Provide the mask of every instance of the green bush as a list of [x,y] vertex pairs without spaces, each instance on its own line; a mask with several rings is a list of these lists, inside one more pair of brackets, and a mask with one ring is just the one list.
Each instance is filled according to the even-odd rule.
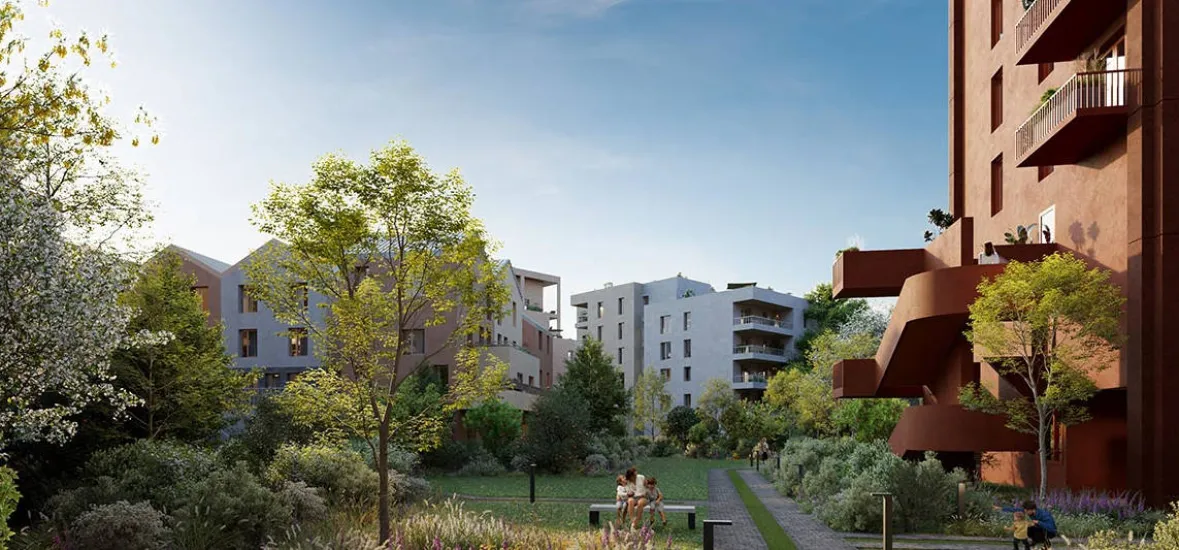
[[356,503],[373,502],[378,492],[379,481],[377,473],[368,466],[361,455],[350,450],[345,450],[323,445],[286,445],[279,449],[273,461],[266,470],[265,481],[272,486],[279,487],[283,481],[300,481],[324,491],[329,503]]
[[682,454],[683,451],[681,446],[667,438],[660,437],[656,439],[651,449],[651,456],[658,457],[669,457]]
[[463,420],[464,426],[469,430],[477,434],[484,448],[502,462],[506,462],[510,457],[511,444],[521,437],[523,426],[523,412],[509,404],[497,399],[493,399],[484,402],[466,411]]
[[[134,443],[98,452],[88,461],[83,470],[83,479],[94,481],[105,476],[113,481],[116,499],[132,502],[149,501],[154,508],[161,510],[174,509],[184,496],[190,486],[206,477],[217,468],[217,462],[213,454],[189,445],[153,440],[141,440]],[[112,500],[95,504],[109,504]]]
[[407,504],[416,502],[422,500],[430,493],[430,486],[428,481],[422,478],[407,475],[394,471],[390,471],[390,498],[392,502],[399,504]]
[[257,549],[271,536],[278,534],[292,524],[293,514],[292,507],[276,494],[260,484],[259,480],[249,471],[245,463],[240,463],[231,469],[217,471],[193,486],[185,504],[178,512],[188,517],[197,517],[204,514],[212,525],[222,527],[229,541],[222,547],[237,550]]
[[315,430],[295,423],[293,417],[280,402],[270,397],[260,400],[246,419],[242,431],[234,435],[226,445],[222,446],[223,464],[233,464],[240,460],[246,461],[254,472],[262,472],[283,445],[292,443],[299,444],[307,444],[313,442]]
[[479,442],[445,440],[442,445],[431,451],[424,453],[421,457],[421,466],[427,470],[447,472],[454,472],[466,465],[480,447]]
[[472,457],[471,460],[458,471],[458,475],[463,476],[497,476],[506,473],[506,469],[500,460],[485,450],[480,449],[481,452]]
[[325,501],[318,493],[315,488],[310,486],[303,482],[284,481],[278,493],[279,499],[291,508],[294,520],[298,523],[308,523],[322,520],[327,517],[328,511]]
[[552,472],[561,472],[574,468],[581,459],[588,454],[587,445],[589,438],[591,421],[588,401],[578,392],[559,387],[536,399],[525,442],[526,453],[540,469]]
[[600,476],[610,473],[610,461],[604,455],[598,454],[591,454],[584,459],[583,464],[583,473],[588,476]]
[[1159,550],[1179,550],[1179,501],[1171,504],[1171,514],[1167,517],[1165,521],[1158,523],[1154,528],[1153,537]]
[[147,502],[132,504],[124,501],[98,506],[82,514],[72,523],[68,537],[71,547],[84,548],[91,550],[161,550],[167,547],[168,531],[164,523],[164,514],[156,510]]
[[5,543],[12,537],[13,533],[8,527],[7,520],[15,510],[20,498],[16,482],[17,476],[15,472],[11,469],[6,467],[0,467],[0,550],[5,549]]

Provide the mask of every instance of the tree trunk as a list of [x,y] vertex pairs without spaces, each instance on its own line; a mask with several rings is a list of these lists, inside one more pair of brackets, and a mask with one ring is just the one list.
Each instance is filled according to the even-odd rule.
[[387,423],[381,423],[378,432],[377,466],[379,478],[379,539],[382,545],[386,545],[391,539],[391,523],[389,501],[388,447],[389,434]]
[[1046,445],[1046,437],[1045,430],[1042,419],[1039,429],[1039,465],[1040,475],[1039,492],[1037,497],[1037,501],[1042,502],[1046,495],[1047,479],[1048,445]]

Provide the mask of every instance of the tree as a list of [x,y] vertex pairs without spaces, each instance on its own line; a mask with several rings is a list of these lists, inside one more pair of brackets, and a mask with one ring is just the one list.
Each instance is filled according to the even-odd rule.
[[907,405],[905,401],[900,399],[850,399],[838,404],[832,414],[832,418],[835,429],[840,433],[849,434],[858,441],[865,442],[888,439]]
[[681,405],[670,410],[667,415],[664,424],[663,430],[666,435],[683,445],[687,443],[689,430],[701,420],[693,408]]
[[737,405],[738,401],[731,384],[728,380],[721,378],[712,378],[705,381],[697,409],[700,416],[713,419],[719,423],[725,411]]
[[482,441],[484,448],[496,455],[502,457],[507,454],[511,444],[520,438],[522,431],[523,413],[511,405],[496,399],[485,401],[467,411],[463,419],[465,427],[478,435]]
[[248,397],[242,390],[253,383],[254,377],[231,369],[231,357],[226,353],[220,325],[209,325],[199,297],[192,290],[196,277],[182,272],[182,259],[176,254],[167,250],[145,264],[134,286],[123,298],[123,303],[134,312],[128,327],[128,344],[114,355],[115,386],[139,397],[141,404],[130,409],[130,431],[133,436],[150,439],[168,437],[191,441],[206,440],[216,435],[226,424],[227,414],[243,407]]
[[566,362],[566,371],[559,384],[567,389],[578,393],[587,401],[590,412],[590,429],[594,432],[604,432],[620,435],[625,432],[624,419],[628,412],[629,396],[624,384],[621,370],[615,367],[599,341],[591,338],[582,342],[582,344]]
[[1090,418],[1086,403],[1098,390],[1091,376],[1117,360],[1117,347],[1123,339],[1119,328],[1121,312],[1125,299],[1117,286],[1109,282],[1108,272],[1095,268],[1090,270],[1083,261],[1069,254],[1054,254],[1036,262],[1010,262],[1000,275],[979,285],[979,296],[970,307],[970,329],[966,334],[976,349],[1003,378],[1018,381],[1018,395],[998,396],[989,389],[974,383],[962,387],[960,400],[965,407],[1003,416],[1011,430],[1037,435],[1040,471],[1040,496],[1046,493],[1050,430],[1054,422],[1064,425],[1077,424]]
[[650,425],[651,436],[654,437],[656,427],[662,424],[671,406],[671,396],[666,389],[666,379],[654,370],[647,369],[637,378],[633,389],[634,393],[634,426],[636,430],[643,431]]
[[[483,346],[493,319],[502,319],[508,295],[503,264],[490,258],[494,248],[481,223],[471,212],[474,194],[457,172],[437,176],[407,143],[396,142],[373,152],[365,165],[337,155],[327,155],[314,165],[312,179],[303,185],[274,184],[268,197],[254,207],[254,225],[280,242],[259,250],[245,268],[253,296],[263,301],[287,326],[306,327],[324,366],[289,384],[285,393],[298,421],[327,420],[370,446],[379,473],[379,536],[385,542],[390,534],[388,451],[390,440],[412,441],[419,451],[438,446],[449,414],[492,396],[505,387],[505,367]],[[445,394],[432,402],[405,403],[413,395],[398,391],[410,376],[425,369],[443,352],[455,353]],[[411,350],[418,330],[429,331],[428,348]],[[312,309],[306,301],[313,293],[327,301]]]
[[928,222],[935,227],[935,231],[926,230],[924,234],[924,241],[931,242],[940,234],[953,225],[955,219],[953,215],[940,209],[932,209],[928,215]]
[[804,314],[808,326],[802,335],[796,340],[795,347],[801,357],[806,357],[809,353],[812,341],[821,334],[829,330],[836,330],[851,319],[870,310],[868,303],[862,299],[834,299],[833,294],[833,286],[827,283],[822,283],[803,296],[808,302],[808,307]]
[[559,386],[536,400],[524,444],[529,457],[541,469],[558,472],[575,464],[586,456],[588,441],[591,435],[590,427],[592,418],[590,404],[581,393],[564,386]]

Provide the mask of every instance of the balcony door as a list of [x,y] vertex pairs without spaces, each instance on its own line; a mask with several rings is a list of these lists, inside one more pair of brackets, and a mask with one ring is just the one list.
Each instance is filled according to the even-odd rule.
[[1040,238],[1039,243],[1048,243],[1055,242],[1055,206],[1053,205],[1041,213],[1039,219]]
[[1126,104],[1126,47],[1124,38],[1117,41],[1105,54],[1105,68],[1107,74],[1105,89],[1105,106],[1121,106]]

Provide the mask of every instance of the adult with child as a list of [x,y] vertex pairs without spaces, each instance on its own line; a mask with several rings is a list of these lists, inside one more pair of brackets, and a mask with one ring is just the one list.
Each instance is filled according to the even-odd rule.
[[629,487],[634,486],[633,493],[629,500],[628,513],[631,517],[632,529],[637,529],[642,520],[643,510],[648,506],[649,502],[647,492],[646,477],[638,473],[636,467],[631,467],[626,472],[624,477]]
[[994,506],[996,510],[1001,510],[1007,513],[1023,512],[1025,521],[1029,523],[1027,530],[1027,538],[1031,543],[1040,545],[1044,548],[1051,548],[1051,539],[1059,536],[1053,515],[1047,509],[1039,509],[1034,501],[1029,500],[1023,503],[1021,507],[1004,507]]

